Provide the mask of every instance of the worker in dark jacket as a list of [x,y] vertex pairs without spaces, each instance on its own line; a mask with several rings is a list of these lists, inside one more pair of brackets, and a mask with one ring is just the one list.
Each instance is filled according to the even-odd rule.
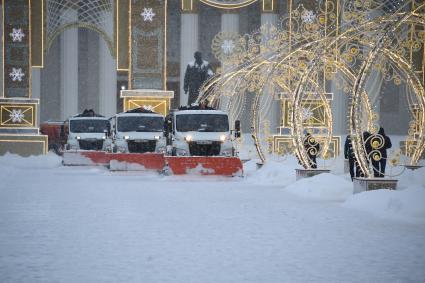
[[349,165],[351,180],[353,181],[354,176],[355,177],[359,177],[360,175],[360,169],[357,162],[353,149],[352,143],[350,135],[347,135],[345,142],[344,149],[344,157],[349,161]]
[[320,147],[320,145],[314,137],[309,133],[307,133],[304,139],[303,144],[309,158],[310,166],[311,168],[316,169],[317,167],[317,165],[316,158],[319,153]]
[[[377,135],[381,141],[382,138],[383,144],[378,147],[377,150],[378,150],[380,154],[380,158],[376,161],[372,156],[372,164],[374,173],[374,177],[384,177],[385,173],[387,157],[387,149],[391,148],[392,144],[390,138],[386,135],[384,130],[381,126]],[[371,143],[373,143],[373,138],[372,140],[371,138]]]

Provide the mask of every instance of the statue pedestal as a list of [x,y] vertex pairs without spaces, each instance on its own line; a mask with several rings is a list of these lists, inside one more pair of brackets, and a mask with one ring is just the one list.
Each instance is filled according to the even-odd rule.
[[38,99],[24,98],[0,98],[0,156],[9,153],[18,154],[22,156],[39,155],[47,153],[48,147],[48,137],[45,135],[40,135],[39,132],[37,117],[38,110],[37,110],[39,102]]
[[170,107],[170,101],[174,96],[174,92],[172,91],[157,90],[141,89],[136,89],[134,90],[121,90],[120,97],[124,99],[123,104],[123,111],[127,111],[136,108],[143,107],[151,110],[164,116],[168,114]]
[[382,189],[387,189],[394,190],[396,189],[398,180],[394,179],[376,178],[367,178],[357,177],[353,179],[354,190],[353,193],[358,193],[366,191]]
[[323,173],[330,173],[330,170],[326,169],[295,169],[296,171],[296,179],[297,181],[301,179],[312,177]]

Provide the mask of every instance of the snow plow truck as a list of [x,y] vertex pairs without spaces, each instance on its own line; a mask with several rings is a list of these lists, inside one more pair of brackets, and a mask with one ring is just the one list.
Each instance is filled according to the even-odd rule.
[[100,165],[109,166],[110,170],[116,171],[139,170],[154,170],[165,173],[178,175],[187,174],[241,176],[243,172],[243,167],[235,149],[234,141],[240,134],[240,122],[236,121],[234,130],[230,130],[229,120],[227,113],[210,108],[188,107],[182,107],[178,110],[173,111],[164,119],[163,115],[141,108],[117,114],[109,119],[88,111],[70,118],[61,127],[61,132],[60,136],[65,135],[66,142],[63,153],[63,165]]
[[240,136],[240,122],[236,121],[234,130],[230,129],[228,114],[222,111],[207,107],[196,107],[182,107],[178,110],[173,112],[166,117],[165,134],[168,146],[167,155],[165,159],[167,165],[173,174],[178,174],[199,173],[205,175],[217,175],[238,176],[242,175],[243,169],[241,161],[237,156],[234,143],[235,139]]
[[97,114],[92,110],[86,110],[82,113],[74,116],[65,121],[64,128],[65,134],[67,138],[63,155],[63,165],[109,165],[108,161],[105,157],[105,153],[111,150],[112,146],[112,140],[110,136],[110,123],[109,119]]
[[118,114],[111,118],[113,143],[112,148],[113,153],[110,157],[110,169],[115,171],[120,170],[138,170],[151,169],[162,170],[164,166],[164,154],[166,150],[166,142],[163,129],[164,125],[164,116],[144,108],[137,108],[132,110]]

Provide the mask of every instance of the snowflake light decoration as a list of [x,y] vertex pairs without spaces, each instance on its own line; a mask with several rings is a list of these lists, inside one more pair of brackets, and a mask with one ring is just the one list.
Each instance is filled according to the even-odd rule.
[[22,110],[21,109],[15,110],[17,109],[12,109],[12,111],[9,116],[10,116],[10,119],[11,117],[13,123],[21,123],[25,116],[22,112]]
[[303,121],[304,121],[308,120],[312,118],[314,114],[312,110],[308,108],[303,108],[302,111],[302,115]]
[[26,75],[23,73],[21,68],[12,68],[12,72],[10,73],[9,74],[9,75],[11,78],[13,82],[17,81],[21,82],[23,77]]
[[146,110],[150,111],[154,111],[154,107],[151,105],[143,105],[143,108]]
[[142,13],[140,15],[144,18],[142,19],[146,22],[147,21],[152,22],[154,17],[156,14],[154,13],[152,8],[144,8]]
[[225,39],[222,44],[221,47],[221,48],[224,53],[224,54],[228,55],[228,54],[232,53],[233,50],[235,46],[233,42],[233,40]]
[[314,22],[316,18],[316,16],[313,11],[307,10],[306,10],[302,13],[301,18],[304,23],[306,23],[310,24]]
[[15,42],[22,42],[22,41],[25,36],[25,35],[22,30],[21,28],[17,29],[13,28],[12,31],[12,33],[8,34],[12,37],[12,41]]

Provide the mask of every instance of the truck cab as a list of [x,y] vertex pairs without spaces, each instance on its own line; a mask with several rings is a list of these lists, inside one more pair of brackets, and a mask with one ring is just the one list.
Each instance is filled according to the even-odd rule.
[[85,150],[108,151],[111,149],[110,128],[110,123],[108,119],[102,116],[96,114],[92,111],[85,111],[81,114],[75,115],[67,120],[65,124],[65,130],[68,136],[66,147],[67,150]]
[[197,109],[192,107],[190,108],[183,108],[168,115],[166,121],[166,134],[168,139],[168,143],[172,148],[172,155],[179,156],[234,156],[235,152],[229,122],[228,114],[223,111],[211,109]]
[[112,118],[113,130],[113,152],[130,153],[138,153],[157,152],[164,153],[166,149],[166,141],[163,134],[164,116],[142,108],[132,110],[117,114]]

